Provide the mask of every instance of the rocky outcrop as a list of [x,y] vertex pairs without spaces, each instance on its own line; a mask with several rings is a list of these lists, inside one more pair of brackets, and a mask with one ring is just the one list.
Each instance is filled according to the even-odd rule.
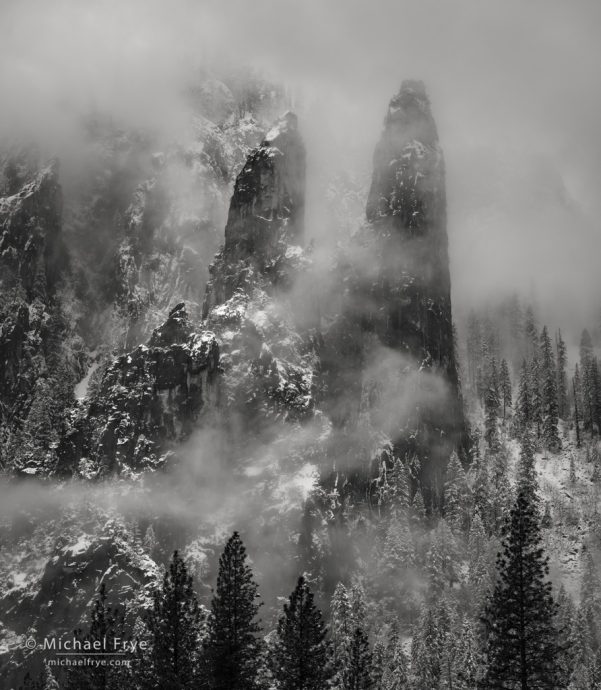
[[8,195],[0,198],[0,467],[33,473],[44,465],[46,471],[52,469],[56,444],[64,415],[72,399],[72,386],[80,375],[87,361],[81,338],[74,332],[68,312],[69,308],[66,286],[69,275],[69,262],[61,231],[62,217],[62,193],[58,178],[58,166],[56,161],[42,167],[31,152],[17,151],[6,158],[3,167],[4,188]]
[[256,281],[266,285],[285,287],[290,281],[289,264],[302,241],[304,220],[305,166],[305,149],[298,131],[297,117],[289,111],[274,125],[261,144],[249,157],[236,182],[225,229],[225,243],[210,269],[211,278],[207,288],[203,312],[206,318],[211,308],[226,301],[239,289],[248,291]]
[[[375,150],[373,176],[366,209],[367,222],[356,237],[341,270],[344,287],[344,308],[326,334],[323,361],[328,399],[326,405],[336,425],[346,433],[363,424],[362,439],[382,433],[391,443],[395,454],[413,465],[416,482],[421,484],[427,494],[439,481],[452,450],[464,444],[465,429],[454,348],[447,232],[444,160],[425,88],[421,82],[405,81],[389,105],[381,138]],[[376,454],[373,467],[363,459],[363,467],[370,467],[360,482],[364,500],[370,489],[369,476],[378,471],[381,458]],[[345,457],[354,470],[361,465],[356,455],[357,445],[354,441]]]
[[53,162],[38,171],[14,194],[0,198],[0,259],[2,267],[2,285],[4,289],[19,285],[24,289],[28,299],[32,300],[36,296],[46,296],[48,292],[52,293],[60,275],[66,264],[66,255],[61,235],[62,193],[58,178],[58,162]]
[[84,408],[62,441],[59,451],[64,471],[79,465],[79,472],[84,476],[92,477],[108,473],[124,473],[156,468],[162,465],[171,450],[188,437],[200,417],[217,404],[218,389],[219,349],[214,334],[208,331],[197,331],[192,327],[183,303],[174,307],[165,323],[154,332],[148,343],[112,360],[100,370],[89,396],[89,406]]
[[295,421],[308,418],[314,410],[314,373],[316,354],[305,333],[301,334],[287,299],[287,290],[311,261],[302,245],[304,228],[305,152],[295,115],[288,112],[276,122],[259,147],[251,154],[236,181],[225,231],[225,243],[211,267],[211,279],[207,287],[204,309],[207,326],[216,333],[222,347],[224,399],[228,401],[227,414],[236,414],[252,434],[279,420]]
[[447,229],[444,161],[428,97],[422,82],[404,81],[397,95],[391,100],[384,123],[384,130],[374,156],[374,171],[366,210],[371,246],[378,259],[378,273],[360,289],[368,291],[367,323],[382,344],[406,357],[410,369],[426,374],[416,377],[416,409],[405,429],[392,430],[392,438],[399,453],[417,453],[421,461],[421,480],[424,485],[433,486],[443,471],[452,449],[462,444],[465,429],[454,348]]
[[374,171],[366,209],[367,218],[377,243],[376,250],[380,258],[378,274],[370,290],[376,310],[370,315],[376,331],[384,344],[405,351],[419,362],[441,369],[449,381],[456,385],[456,366],[453,348],[448,245],[446,226],[446,203],[444,161],[427,95],[421,82],[406,81],[391,102],[385,120],[383,134],[374,154]]
[[[125,613],[127,626],[130,630],[140,611],[151,606],[151,594],[160,581],[160,569],[138,541],[132,540],[130,531],[121,519],[94,517],[91,522],[89,512],[80,522],[74,521],[72,528],[62,533],[52,521],[37,525],[32,536],[38,548],[16,554],[11,563],[13,569],[4,580],[0,600],[0,684],[4,687],[18,687],[23,675],[23,664],[33,674],[43,667],[43,659],[49,652],[39,647],[33,651],[22,644],[25,638],[35,639],[39,643],[47,636],[59,639],[73,635],[73,630],[88,627],[90,605],[97,599],[100,585],[104,584],[107,594],[107,606],[117,607]],[[43,531],[45,539],[40,538]]]

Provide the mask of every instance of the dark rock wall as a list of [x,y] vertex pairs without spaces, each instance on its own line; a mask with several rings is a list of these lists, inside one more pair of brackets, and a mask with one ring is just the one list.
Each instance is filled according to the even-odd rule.
[[301,244],[304,224],[305,165],[305,148],[299,134],[296,114],[288,112],[277,122],[258,148],[251,154],[236,180],[225,230],[225,244],[210,269],[210,277],[203,311],[205,318],[211,308],[228,300],[238,288],[248,291],[257,277],[283,287],[290,279],[286,271],[286,251],[291,246]]

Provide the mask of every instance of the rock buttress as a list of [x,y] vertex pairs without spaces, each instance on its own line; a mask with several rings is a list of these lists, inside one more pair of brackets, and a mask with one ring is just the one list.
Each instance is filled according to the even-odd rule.
[[246,291],[257,281],[285,287],[289,278],[287,269],[291,248],[300,245],[303,235],[305,183],[305,148],[298,131],[297,117],[289,111],[274,125],[261,144],[249,157],[236,181],[225,230],[225,242],[210,269],[211,278],[207,287],[203,313],[205,318],[212,307],[226,302],[239,289]]
[[412,430],[407,428],[392,436],[397,450],[405,454],[415,451],[422,462],[421,480],[427,486],[438,480],[452,449],[464,442],[465,426],[455,357],[451,305],[451,288],[448,249],[444,160],[428,98],[422,81],[404,81],[398,94],[391,100],[385,120],[382,136],[375,150],[373,176],[366,209],[368,225],[371,230],[379,268],[369,284],[367,324],[383,345],[397,352],[415,367],[418,372],[427,372],[430,380],[418,391]]

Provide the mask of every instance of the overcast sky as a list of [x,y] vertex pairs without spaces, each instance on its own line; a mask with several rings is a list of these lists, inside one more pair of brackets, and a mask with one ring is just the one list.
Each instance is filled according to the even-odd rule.
[[75,115],[93,104],[134,124],[157,125],[177,134],[182,115],[178,95],[190,63],[217,55],[268,69],[298,94],[311,167],[348,165],[367,170],[389,99],[404,78],[423,78],[428,88],[448,166],[449,230],[455,304],[464,307],[483,295],[514,286],[535,291],[543,307],[554,306],[554,317],[575,327],[586,317],[581,308],[601,310],[600,243],[601,115],[601,2],[597,0],[302,0],[174,0],[159,2],[151,0],[0,0],[0,92],[2,96],[1,134],[26,131],[59,147],[68,145]]

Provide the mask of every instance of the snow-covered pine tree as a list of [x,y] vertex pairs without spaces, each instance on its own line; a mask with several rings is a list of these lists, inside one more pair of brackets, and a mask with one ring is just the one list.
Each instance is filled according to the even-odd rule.
[[411,506],[411,518],[414,528],[418,529],[423,529],[426,517],[426,509],[421,486],[418,486],[413,498]]
[[532,306],[528,305],[525,312],[524,321],[524,330],[525,344],[526,358],[530,359],[534,356],[538,349],[538,323]]
[[572,382],[574,405],[574,424],[576,436],[576,444],[579,449],[581,446],[580,425],[581,417],[579,410],[581,409],[581,384],[578,364],[576,364]]
[[472,622],[468,618],[464,618],[458,637],[452,659],[452,686],[453,690],[476,690],[477,684],[481,669],[481,662],[477,639]]
[[536,438],[540,440],[542,433],[543,411],[542,386],[541,368],[538,350],[533,356],[528,365],[529,391],[530,395],[531,415],[531,424],[536,433]]
[[353,628],[352,621],[351,603],[346,586],[340,581],[336,586],[330,602],[331,616],[331,627],[332,653],[333,661],[337,674],[344,664],[350,643]]
[[506,525],[507,518],[514,500],[514,494],[509,475],[508,461],[506,448],[504,446],[497,454],[492,457],[493,462],[491,482],[491,499],[490,497],[491,511],[490,516],[491,520],[490,527],[493,532],[498,535],[502,534]]
[[472,595],[470,603],[473,615],[479,615],[483,609],[485,601],[488,596],[491,582],[489,570],[489,541],[479,511],[475,511],[468,538],[468,582]]
[[[594,673],[596,662],[596,656],[594,651],[590,628],[585,612],[579,607],[576,614],[572,628],[569,641],[569,645],[571,665],[571,672],[569,686],[569,690],[590,690],[590,688],[595,688],[594,679]],[[561,665],[560,671],[564,670]]]
[[486,391],[484,400],[485,418],[485,432],[484,436],[491,452],[496,452],[499,448],[498,415],[499,405],[498,388],[490,382]]
[[456,452],[453,452],[448,463],[444,488],[444,515],[448,524],[454,532],[459,533],[468,528],[468,517],[471,510],[471,498],[465,472]]
[[558,591],[557,600],[557,626],[559,637],[559,653],[558,662],[560,687],[568,687],[573,670],[573,651],[571,646],[571,642],[575,620],[576,612],[574,604],[562,583]]
[[[99,643],[103,645],[105,639],[125,638],[124,611],[120,608],[113,608],[107,605],[107,593],[105,584],[101,583],[98,594],[89,616],[89,628],[85,634],[81,629],[74,631],[74,638],[82,642]],[[75,666],[68,670],[66,685],[67,690],[116,690],[126,684],[129,679],[128,669],[124,667],[97,665],[79,667]],[[103,648],[90,651],[90,657],[99,652],[104,652]]]
[[526,488],[534,500],[538,504],[539,498],[537,494],[537,482],[535,462],[535,453],[534,440],[530,431],[526,431],[521,440],[520,455],[517,470],[517,480],[519,488]]
[[143,547],[146,552],[151,558],[155,558],[157,546],[157,541],[155,533],[152,525],[149,525],[145,532],[142,544]]
[[601,376],[599,370],[599,362],[597,357],[593,357],[590,364],[591,392],[593,411],[593,417],[597,432],[599,435],[601,432]]
[[394,462],[389,474],[389,479],[391,495],[391,512],[399,516],[408,517],[410,498],[410,478],[407,468],[400,458],[395,458]]
[[561,442],[558,430],[559,412],[557,386],[557,374],[551,340],[546,326],[544,326],[540,337],[541,350],[540,365],[541,395],[542,437],[544,447],[556,453],[561,447]]
[[372,679],[372,655],[369,648],[368,638],[362,627],[356,627],[353,633],[348,650],[347,661],[342,674],[342,679],[341,690],[370,690],[373,688]]
[[556,337],[557,374],[557,387],[558,411],[560,419],[567,419],[569,411],[568,407],[567,370],[567,350],[566,345],[562,337],[561,330],[558,330]]
[[247,562],[246,550],[238,532],[236,530],[228,541],[220,558],[217,585],[212,601],[208,635],[204,651],[210,679],[209,686],[211,690],[227,690],[234,688],[241,690],[255,690],[260,659],[261,644],[258,636],[261,630],[257,617],[259,609],[258,596],[258,588],[251,569]]
[[411,687],[415,690],[429,690],[439,687],[442,673],[442,661],[445,639],[445,634],[441,629],[434,608],[434,604],[422,605],[419,619],[413,634],[411,650]]
[[580,384],[582,403],[582,415],[585,429],[591,431],[591,437],[594,433],[595,409],[595,396],[593,374],[592,368],[594,358],[592,340],[591,336],[587,329],[584,329],[581,336],[580,349]]
[[500,390],[502,405],[502,416],[503,422],[505,425],[506,417],[513,404],[512,395],[512,388],[510,375],[507,361],[503,358],[501,362],[500,375]]
[[410,686],[409,681],[409,661],[403,647],[402,641],[397,634],[391,642],[391,646],[388,663],[382,676],[381,686],[382,690],[409,690]]
[[530,390],[530,382],[527,361],[523,360],[520,372],[519,388],[517,402],[516,422],[519,433],[523,433],[524,430],[532,424],[533,419],[532,402],[532,398]]
[[[278,623],[276,639],[270,659],[270,665],[279,690],[322,690],[327,687],[332,674],[330,651],[326,636],[327,631],[319,609],[315,606],[313,594],[302,575],[298,580],[295,590],[291,594]],[[242,686],[231,685],[237,688]]]
[[367,613],[366,596],[365,591],[362,585],[358,580],[351,585],[350,595],[351,613],[353,624],[356,627],[364,627]]
[[483,523],[487,530],[492,530],[493,510],[491,491],[491,479],[487,459],[478,456],[475,461],[474,465],[470,471],[473,473],[472,493],[473,497],[474,510],[478,512]]
[[203,617],[193,587],[192,579],[187,571],[185,563],[176,550],[163,579],[162,587],[153,594],[153,606],[146,618],[146,625],[150,633],[151,648],[148,659],[151,669],[151,675],[156,687],[167,687],[179,690],[196,690],[200,684],[200,659],[201,637],[203,630]]
[[580,614],[588,623],[592,648],[596,653],[601,647],[601,581],[590,547],[583,549],[582,558],[582,574],[581,583]]
[[501,403],[503,410],[503,424],[505,424],[505,420],[509,411],[513,405],[513,395],[511,385],[511,378],[509,374],[509,366],[506,359],[501,359],[501,369],[499,373],[499,387],[501,398]]
[[548,580],[548,561],[541,546],[540,518],[533,486],[527,481],[519,484],[517,498],[511,512],[508,532],[502,544],[503,550],[497,561],[497,583],[487,606],[484,618],[487,630],[486,653],[486,673],[481,687],[491,688],[514,687],[524,690],[531,688],[557,688],[559,639],[555,624],[556,606],[553,600],[551,584]]

